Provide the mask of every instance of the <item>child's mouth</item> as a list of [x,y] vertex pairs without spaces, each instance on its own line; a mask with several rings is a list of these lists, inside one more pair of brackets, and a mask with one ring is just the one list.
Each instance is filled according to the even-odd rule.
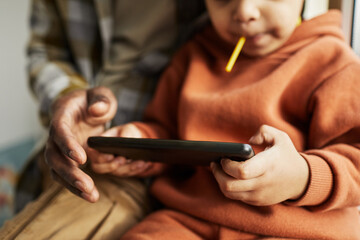
[[246,39],[247,45],[251,45],[256,46],[261,45],[262,40],[266,35],[266,33],[259,33],[255,34],[231,34],[233,37],[234,41],[239,41],[237,40],[241,37],[245,37]]
[[252,36],[246,36],[247,42],[252,44],[255,45],[259,45],[262,39],[263,39],[265,35],[264,33],[260,33]]

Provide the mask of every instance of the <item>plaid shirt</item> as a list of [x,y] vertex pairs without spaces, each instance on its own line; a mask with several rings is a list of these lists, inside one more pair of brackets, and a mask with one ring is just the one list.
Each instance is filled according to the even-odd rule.
[[[118,111],[114,121],[118,124],[141,119],[143,110],[151,96],[156,83],[156,73],[166,65],[168,56],[173,52],[181,27],[178,17],[179,9],[193,5],[197,1],[154,0],[137,0],[133,1],[123,0],[33,0],[31,11],[31,36],[28,48],[28,66],[30,86],[34,94],[40,102],[40,113],[42,121],[45,125],[49,122],[49,108],[55,98],[75,89],[92,87],[100,85],[110,87],[118,98]],[[190,14],[186,11],[187,15],[182,15],[189,23],[198,13]]]

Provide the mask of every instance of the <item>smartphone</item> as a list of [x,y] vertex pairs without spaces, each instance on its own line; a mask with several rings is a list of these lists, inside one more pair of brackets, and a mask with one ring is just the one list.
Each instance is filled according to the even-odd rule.
[[113,154],[123,156],[129,159],[168,163],[169,164],[202,165],[208,165],[213,161],[218,161],[222,158],[229,158],[235,161],[244,161],[254,156],[254,151],[250,145],[241,143],[226,142],[204,141],[172,140],[159,139],[137,138],[109,137],[97,137],[88,137],[88,146],[97,150],[100,152]]

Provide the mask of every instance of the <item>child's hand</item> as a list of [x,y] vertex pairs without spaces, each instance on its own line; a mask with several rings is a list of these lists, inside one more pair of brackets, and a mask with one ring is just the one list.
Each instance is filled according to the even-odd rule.
[[[93,171],[97,173],[104,174],[108,173],[113,175],[122,177],[135,176],[139,175],[147,170],[153,163],[145,162],[141,160],[133,161],[124,157],[120,156],[115,157],[114,155],[101,153],[93,149],[89,148],[87,152],[88,152],[89,157]],[[131,124],[125,124],[127,125],[118,126],[110,129],[103,134],[103,136],[124,137],[140,138],[142,137],[141,133],[135,125]]]
[[259,153],[252,158],[243,162],[238,162],[227,159],[222,159],[221,164],[212,163],[211,168],[221,190],[225,196],[231,199],[243,201],[248,204],[260,206],[272,205],[290,199],[294,200],[302,196],[307,186],[309,175],[309,171],[307,163],[297,151],[288,135],[279,130],[269,126],[263,125],[259,130],[249,141],[251,144],[258,145],[264,144],[268,147],[264,151]]

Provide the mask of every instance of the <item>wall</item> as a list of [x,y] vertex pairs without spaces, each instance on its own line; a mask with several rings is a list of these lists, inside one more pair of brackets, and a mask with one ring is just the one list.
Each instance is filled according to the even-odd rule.
[[304,14],[305,19],[308,19],[321,14],[327,11],[329,5],[329,1],[327,0],[306,0],[306,6]]
[[28,30],[27,25],[30,1],[26,0],[0,0],[0,27],[1,31],[0,44],[0,132],[0,150],[19,142],[31,138],[37,138],[41,128],[37,116],[37,112],[34,99],[31,95],[27,85],[25,55],[25,48],[28,37]]

